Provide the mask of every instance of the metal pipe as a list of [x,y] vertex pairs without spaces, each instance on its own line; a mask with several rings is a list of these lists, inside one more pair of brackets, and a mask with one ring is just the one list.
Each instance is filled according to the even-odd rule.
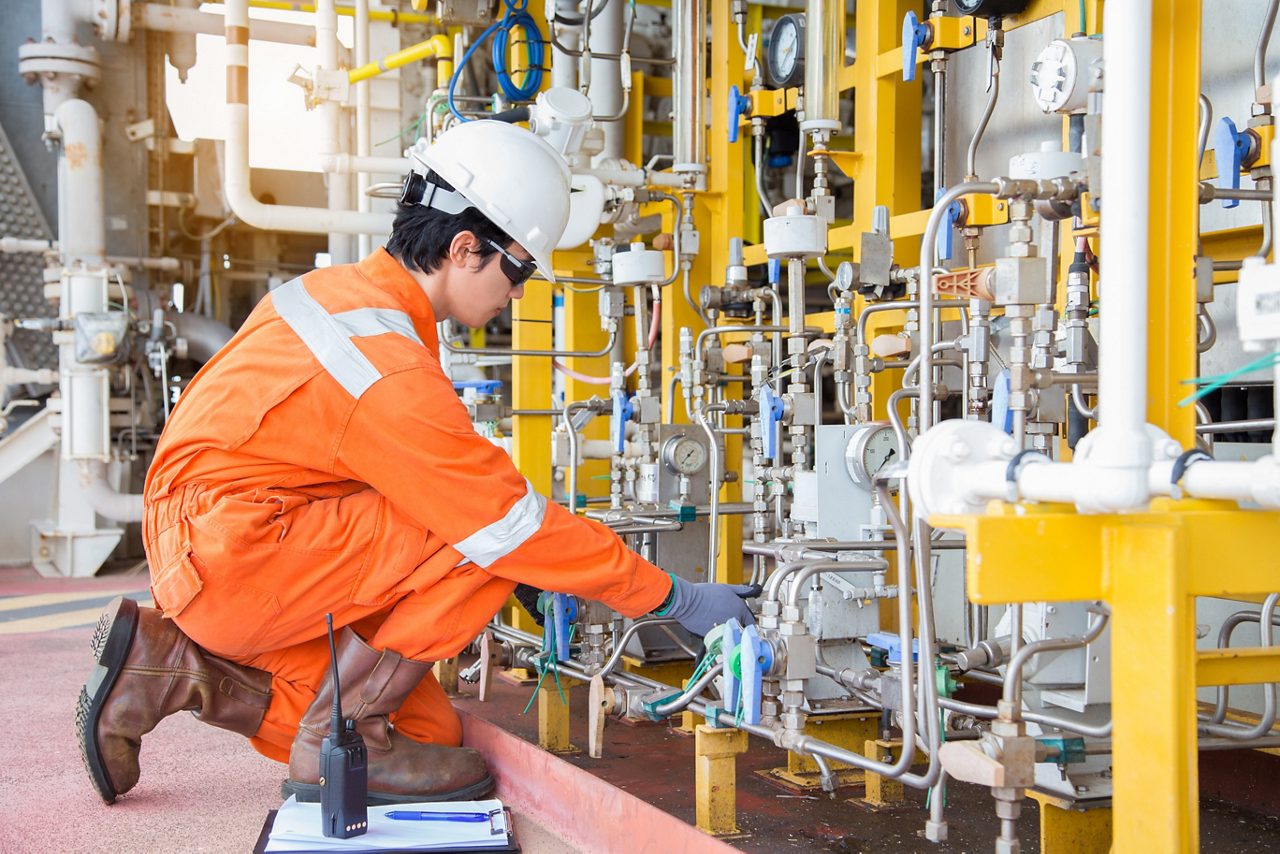
[[1196,425],[1197,434],[1211,434],[1233,432],[1251,432],[1276,428],[1277,422],[1275,418],[1261,418],[1259,419],[1252,419],[1223,422],[1215,422]]
[[595,351],[574,351],[486,348],[469,348],[457,347],[449,343],[446,332],[452,332],[452,320],[446,320],[441,323],[447,327],[440,336],[440,341],[445,350],[452,353],[470,355],[491,355],[569,358],[594,358],[607,355],[613,347],[617,339],[617,329],[610,329],[608,342],[601,348]]
[[713,403],[697,409],[696,418],[699,425],[707,436],[710,444],[709,475],[709,498],[710,508],[709,517],[707,581],[715,582],[719,543],[718,538],[720,478],[719,464],[720,460],[720,444],[711,425],[707,419],[708,412],[723,411],[727,408],[724,403]]
[[990,41],[989,48],[991,54],[989,59],[991,79],[990,91],[984,111],[968,147],[966,155],[966,182],[975,181],[977,176],[976,163],[977,150],[993,115],[1000,89],[1000,65],[1001,59],[994,41]]
[[694,683],[690,685],[679,695],[654,707],[654,714],[665,717],[683,711],[723,672],[725,664],[720,663],[712,666]]
[[736,332],[766,332],[781,333],[789,331],[789,327],[780,325],[723,325],[710,327],[700,331],[695,341],[694,359],[701,362],[703,353],[702,349],[705,339],[713,335]]
[[800,129],[802,133],[823,132],[838,132],[841,126],[839,114],[839,88],[837,84],[837,73],[843,66],[845,39],[845,0],[807,0],[804,29],[806,61],[804,71],[804,104]]
[[[1254,56],[1254,62],[1253,66],[1255,90],[1261,89],[1266,85],[1265,72],[1265,61],[1268,44],[1274,28],[1278,9],[1280,9],[1280,0],[1271,0],[1268,6]],[[1257,96],[1255,91],[1255,101]]]
[[798,572],[788,593],[788,605],[799,606],[799,593],[804,582],[809,580],[813,575],[826,572],[830,572],[834,574],[849,574],[857,572],[874,572],[887,570],[889,565],[886,559],[867,557],[861,566],[856,566],[854,561],[839,562],[831,561],[826,561],[819,565],[806,567]]
[[1197,168],[1203,163],[1212,124],[1213,114],[1212,101],[1202,92],[1199,97],[1200,115],[1201,119],[1197,139]]
[[[934,296],[932,278],[937,231],[947,209],[954,201],[968,194],[994,194],[998,192],[998,185],[988,182],[969,182],[952,187],[941,196],[931,211],[921,243],[919,279],[920,338],[924,359],[921,369],[921,375],[931,377],[933,373],[932,354]],[[925,382],[920,385],[920,397],[918,434],[924,433],[932,423],[934,393],[932,383]],[[862,319],[860,315],[859,322],[861,328]]]
[[704,110],[705,97],[704,82],[706,63],[706,9],[701,0],[673,0],[672,19],[675,61],[673,68],[673,171],[677,173],[706,174],[706,152]]
[[[1276,721],[1277,705],[1277,687],[1275,682],[1263,686],[1263,711],[1259,721],[1254,727],[1245,728],[1212,722],[1200,723],[1200,731],[1237,740],[1258,738],[1269,734]],[[1270,649],[1273,644],[1273,634],[1272,627],[1276,614],[1277,603],[1280,602],[1280,593],[1271,593],[1265,600],[1259,615],[1260,644],[1263,649]],[[1219,710],[1225,716],[1226,697],[1224,688],[1220,688],[1214,716],[1215,721],[1221,720]],[[1228,644],[1221,644],[1222,638],[1220,633],[1220,646],[1224,648],[1229,645],[1230,630],[1224,625],[1223,629],[1227,635]]]
[[[164,5],[157,3],[135,4],[134,9],[139,11],[139,25],[144,29],[155,32],[161,32],[224,35],[225,23],[222,15],[199,11],[195,8]],[[250,19],[249,36],[250,40],[307,46],[314,46],[314,28],[302,25],[256,19]]]
[[1022,695],[1021,671],[1030,658],[1043,652],[1071,649],[1086,646],[1098,638],[1109,621],[1109,614],[1102,610],[1091,607],[1088,613],[1096,615],[1100,618],[1093,621],[1084,635],[1061,638],[1047,638],[1024,645],[1013,653],[1006,670],[1003,689],[1003,700],[1012,705],[1015,721],[1021,709]]
[[[249,126],[248,45],[248,0],[225,0],[225,26],[227,64],[226,111],[228,124],[225,152],[224,195],[233,213],[246,224],[266,230],[309,233],[352,234],[365,233],[383,235],[391,231],[393,215],[388,213],[362,213],[351,210],[263,204],[254,195],[251,188],[248,154]],[[318,4],[332,9],[332,0]],[[326,137],[330,126],[336,127],[333,121],[325,125]],[[326,153],[337,153],[336,145]],[[336,58],[336,48],[331,55]]]
[[[367,56],[363,63],[357,58],[357,67],[348,71],[348,80],[352,85],[371,79],[396,68],[429,59],[436,59],[440,65],[451,62],[453,55],[453,46],[450,38],[443,34],[437,34],[423,41],[390,54],[376,61],[368,61]],[[360,26],[360,4],[357,4],[357,31]],[[437,79],[441,81],[452,75],[438,72]],[[366,9],[364,13],[366,24],[371,13]]]

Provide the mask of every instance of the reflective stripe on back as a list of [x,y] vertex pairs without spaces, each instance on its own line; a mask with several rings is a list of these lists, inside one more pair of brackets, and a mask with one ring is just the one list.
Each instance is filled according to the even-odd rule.
[[479,530],[454,546],[464,557],[482,568],[486,568],[520,547],[541,528],[546,508],[546,499],[526,480],[527,493],[513,505],[504,517]]
[[389,333],[398,334],[422,345],[407,313],[391,309],[363,308],[331,315],[307,292],[300,278],[296,278],[271,292],[270,297],[278,314],[302,341],[330,375],[349,393],[357,399],[382,376],[380,372],[350,339]]

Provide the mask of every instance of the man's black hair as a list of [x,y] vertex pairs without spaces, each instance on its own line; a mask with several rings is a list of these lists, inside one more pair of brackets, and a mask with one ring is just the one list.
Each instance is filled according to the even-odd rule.
[[[475,208],[470,207],[455,215],[417,204],[399,204],[391,235],[386,245],[387,251],[407,267],[427,273],[435,272],[443,265],[454,237],[460,232],[469,231],[479,238],[479,246],[474,250],[485,265],[496,252],[489,240],[506,249],[513,240]],[[427,180],[451,191],[451,186],[437,176],[431,175]]]

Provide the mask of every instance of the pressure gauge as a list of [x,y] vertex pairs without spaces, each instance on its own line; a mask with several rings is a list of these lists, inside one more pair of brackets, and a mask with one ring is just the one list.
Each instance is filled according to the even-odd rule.
[[677,474],[691,476],[701,472],[708,462],[708,453],[706,447],[695,438],[685,435],[677,435],[667,441],[662,450],[662,460],[669,470]]
[[793,13],[780,16],[777,20],[771,34],[767,53],[767,71],[772,85],[777,88],[787,88],[801,85],[804,77],[805,18],[803,14]]
[[867,490],[873,489],[875,476],[886,466],[898,459],[898,446],[896,436],[891,426],[884,422],[873,422],[860,426],[851,437],[846,448],[845,457],[847,471],[854,482]]

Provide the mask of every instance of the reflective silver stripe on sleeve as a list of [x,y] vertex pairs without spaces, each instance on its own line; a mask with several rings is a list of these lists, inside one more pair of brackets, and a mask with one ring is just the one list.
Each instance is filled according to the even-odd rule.
[[546,509],[546,499],[526,481],[527,493],[513,505],[503,518],[481,529],[454,546],[466,559],[485,569],[520,547],[541,528]]
[[271,292],[271,299],[278,314],[303,342],[330,375],[349,393],[357,399],[382,376],[380,372],[354,344],[350,338],[395,333],[423,345],[408,315],[394,309],[364,308],[331,315],[307,292],[299,277]]
[[333,320],[346,330],[350,337],[365,337],[374,336],[390,332],[398,334],[414,342],[424,346],[409,317],[405,312],[392,309],[374,308],[361,308],[332,315]]

